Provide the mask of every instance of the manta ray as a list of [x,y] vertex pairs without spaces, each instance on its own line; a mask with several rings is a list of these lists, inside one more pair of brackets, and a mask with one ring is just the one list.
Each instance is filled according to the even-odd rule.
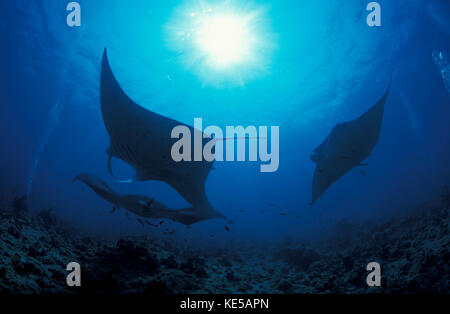
[[170,219],[186,225],[189,225],[197,222],[203,219],[196,214],[196,210],[191,207],[175,210],[170,209],[154,199],[146,196],[138,195],[119,195],[113,190],[102,180],[90,174],[80,174],[73,179],[73,182],[78,181],[82,182],[89,186],[96,194],[113,205],[113,211],[123,208],[139,216],[146,218]]
[[170,137],[173,128],[180,125],[188,127],[193,135],[194,128],[172,119],[153,112],[139,105],[129,98],[118,83],[111,69],[105,47],[102,58],[100,86],[100,101],[103,120],[110,139],[109,147],[106,151],[108,156],[108,170],[113,177],[111,159],[115,157],[129,164],[136,172],[133,180],[139,181],[152,180],[163,181],[175,189],[192,207],[190,214],[195,217],[196,221],[215,218],[226,218],[214,209],[207,198],[205,191],[205,182],[212,168],[212,162],[204,160],[200,161],[183,161],[175,162],[171,156],[171,149],[176,140]]
[[372,152],[379,138],[384,110],[386,101],[390,88],[392,80],[390,76],[388,87],[381,99],[366,112],[355,120],[345,122],[337,124],[326,138],[311,154],[311,159],[316,165],[312,185],[312,200],[311,205],[313,205],[322,194],[336,181],[356,166],[365,166],[362,163]]

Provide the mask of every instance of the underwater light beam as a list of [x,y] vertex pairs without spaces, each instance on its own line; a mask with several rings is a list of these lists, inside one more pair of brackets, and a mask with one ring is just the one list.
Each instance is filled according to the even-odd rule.
[[38,148],[34,156],[31,166],[30,172],[28,177],[26,195],[29,198],[32,189],[36,171],[40,160],[40,158],[44,151],[50,136],[58,123],[61,112],[62,107],[59,98],[52,107],[49,116],[46,126],[42,135],[39,142]]

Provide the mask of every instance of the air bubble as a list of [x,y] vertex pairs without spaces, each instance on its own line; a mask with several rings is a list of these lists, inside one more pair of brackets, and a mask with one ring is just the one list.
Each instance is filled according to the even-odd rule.
[[448,93],[450,93],[450,63],[447,54],[444,52],[440,52],[434,51],[432,55],[433,57],[434,62],[438,67],[445,87]]

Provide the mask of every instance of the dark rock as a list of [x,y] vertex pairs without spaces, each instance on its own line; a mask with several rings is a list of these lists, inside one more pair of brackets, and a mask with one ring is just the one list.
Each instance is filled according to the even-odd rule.
[[392,248],[390,251],[390,258],[394,260],[400,259],[403,255],[403,251],[399,248]]
[[422,262],[420,269],[421,272],[425,272],[430,269],[432,268],[436,268],[437,265],[440,260],[440,258],[438,255],[429,253],[431,254],[426,255]]
[[190,258],[186,261],[187,262],[182,263],[180,267],[183,271],[184,272],[188,274],[193,274],[195,270],[194,259]]
[[354,263],[354,259],[350,256],[346,256],[343,258],[343,262],[344,268],[347,272],[348,271],[352,268],[353,268]]
[[40,220],[43,226],[47,229],[49,229],[49,228],[57,225],[57,220],[56,216],[52,211],[54,210],[50,209],[46,209],[48,210],[41,210],[37,215],[37,216]]
[[161,265],[165,266],[165,267],[170,269],[174,269],[178,268],[178,263],[173,255],[172,255],[167,258],[161,260]]
[[37,242],[36,241],[33,245],[28,248],[28,256],[32,257],[36,257],[45,256],[46,254],[46,250],[40,246],[41,245]]
[[17,218],[25,218],[28,214],[29,210],[28,207],[28,203],[27,196],[25,195],[21,197],[16,197],[12,202],[12,215]]
[[117,242],[116,247],[118,251],[123,253],[126,254],[132,254],[134,249],[134,245],[133,242],[125,239],[119,239]]
[[147,249],[142,246],[136,245],[131,241],[126,239],[119,239],[116,246],[118,255],[119,254],[125,256],[129,258],[146,258],[150,256],[150,255]]
[[134,249],[133,254],[134,256],[139,257],[146,257],[150,256],[150,255],[146,248],[145,248],[141,246],[136,246]]
[[384,242],[381,247],[379,253],[379,257],[380,255],[381,259],[385,260],[389,259],[390,254],[390,250],[388,245],[389,244],[384,241],[382,242]]
[[82,252],[88,251],[86,250],[88,249],[86,245],[82,244],[77,244],[75,245],[75,249],[76,249]]
[[358,271],[353,271],[350,275],[349,279],[348,277],[348,282],[352,285],[358,287],[363,287],[363,286],[365,283],[363,279],[359,273]]
[[147,272],[148,273],[154,273],[158,271],[159,267],[159,261],[155,255],[148,255],[144,260],[145,265],[145,269]]
[[303,271],[307,270],[310,265],[315,262],[320,260],[323,257],[314,250],[307,248],[300,247],[302,248],[288,248],[280,250],[277,256],[285,261],[290,264],[296,267],[299,271]]
[[330,282],[326,281],[319,287],[319,289],[322,293],[323,292],[331,289],[331,285]]
[[41,272],[39,268],[37,266],[30,262],[18,262],[14,267],[15,271],[19,274],[21,275],[36,274],[40,274]]
[[194,274],[196,277],[201,278],[207,278],[211,277],[209,275],[203,267],[199,267],[195,269]]
[[242,293],[248,293],[248,290],[252,289],[251,288],[251,286],[245,283],[243,283],[243,284],[239,286],[238,291]]
[[282,280],[278,285],[278,287],[277,288],[285,293],[287,293],[291,292],[292,288],[292,284],[288,281],[286,280]]
[[18,229],[14,225],[10,225],[8,228],[8,233],[12,236],[17,239],[20,238],[20,233]]
[[64,280],[66,276],[63,272],[55,269],[49,269],[50,274],[51,272],[51,276],[55,281],[59,282]]
[[237,281],[237,278],[235,277],[233,272],[229,271],[229,273],[228,271],[225,278],[230,282],[234,282]]
[[29,246],[28,252],[28,256],[33,257],[35,257],[39,255],[39,253],[38,249],[34,248],[36,247],[31,246],[30,248]]
[[223,266],[226,267],[231,267],[232,265],[232,264],[228,259],[224,257],[225,258],[220,259],[219,263]]

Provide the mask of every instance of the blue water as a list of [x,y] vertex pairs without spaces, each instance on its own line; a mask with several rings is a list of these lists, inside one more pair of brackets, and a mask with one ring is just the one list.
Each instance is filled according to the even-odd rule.
[[[410,0],[380,1],[382,9],[382,27],[367,27],[367,1],[308,0],[302,1],[232,1],[225,5],[212,1],[81,1],[81,27],[66,26],[66,1],[47,0],[43,1],[2,1],[0,5],[0,146],[0,185],[3,195],[29,193],[30,206],[35,210],[54,207],[56,214],[77,227],[108,236],[131,234],[159,234],[156,229],[143,229],[134,218],[129,219],[121,212],[109,214],[111,207],[85,186],[70,182],[79,173],[90,172],[103,179],[121,194],[132,193],[152,196],[173,208],[186,206],[186,202],[169,186],[160,182],[121,183],[108,175],[106,150],[109,142],[100,111],[99,94],[100,65],[103,48],[108,46],[109,60],[118,81],[133,100],[152,111],[192,125],[194,117],[202,117],[205,125],[280,125],[280,168],[275,173],[259,173],[259,163],[216,163],[206,183],[207,196],[215,208],[235,222],[229,234],[223,229],[224,221],[214,220],[201,222],[188,229],[174,223],[168,223],[179,231],[175,236],[209,241],[276,240],[288,235],[305,238],[312,237],[341,219],[352,221],[370,220],[375,221],[394,215],[407,213],[421,203],[434,201],[444,183],[450,182],[450,97],[439,68],[432,58],[434,50],[450,55],[450,6],[447,0],[416,1]],[[312,177],[315,165],[309,157],[313,149],[322,142],[336,123],[354,119],[363,113],[382,96],[391,73],[393,81],[384,116],[380,139],[368,161],[367,176],[363,176],[355,169],[340,179],[310,209]],[[199,14],[209,7],[251,17],[251,29],[258,36],[253,53],[247,62],[224,69],[212,67],[187,36],[193,26],[191,13]],[[132,168],[115,159],[112,165],[120,178],[126,178],[133,174]]]

